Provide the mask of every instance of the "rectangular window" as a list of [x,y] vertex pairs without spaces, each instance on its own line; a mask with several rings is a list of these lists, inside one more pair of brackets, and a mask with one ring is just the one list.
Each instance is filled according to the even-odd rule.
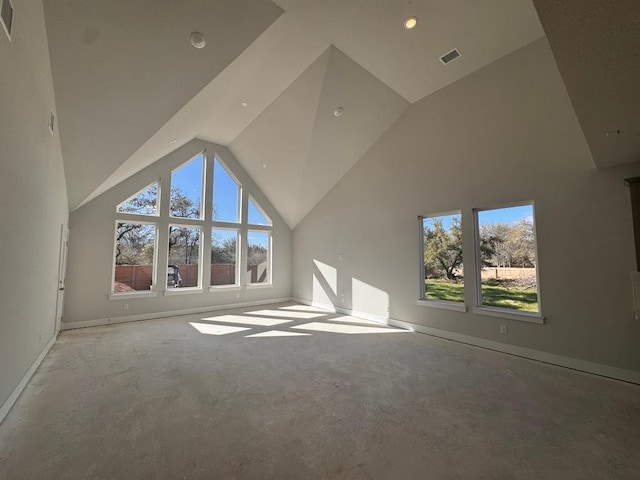
[[237,259],[238,250],[237,247],[239,234],[237,230],[225,229],[217,229],[212,229],[211,248],[211,286],[225,286],[238,284]]
[[247,284],[266,284],[271,283],[271,266],[270,243],[270,233],[263,231],[249,230],[247,241],[248,246],[247,259]]
[[423,274],[421,280],[421,286],[424,300],[435,300],[464,303],[464,281],[461,218],[461,213],[452,213],[425,217],[421,218],[423,239],[422,247]]
[[534,211],[532,203],[503,208],[476,210],[477,231],[476,235],[479,281],[480,289],[478,293],[479,305],[502,308],[524,312],[539,313],[536,247],[534,223]]
[[153,283],[155,264],[156,224],[124,223],[119,222],[116,226],[115,239],[115,259],[113,289],[113,293],[126,293],[138,291],[149,291],[153,289]]
[[200,280],[201,276],[200,267],[200,247],[201,231],[200,227],[179,225],[170,225],[169,229],[168,252],[168,270],[167,287],[172,288],[179,288],[200,287]]

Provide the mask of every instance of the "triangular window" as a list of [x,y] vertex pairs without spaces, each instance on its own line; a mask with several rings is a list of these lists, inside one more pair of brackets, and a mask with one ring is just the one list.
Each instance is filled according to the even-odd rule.
[[252,197],[249,197],[248,214],[248,223],[254,225],[264,225],[271,226],[272,222],[270,218],[266,215],[262,209],[255,201]]
[[117,213],[126,213],[142,215],[158,215],[158,181],[148,186],[117,206]]
[[233,177],[224,164],[223,164],[216,158],[214,162],[213,193],[213,220],[221,222],[240,223],[240,205],[241,191],[239,183]]
[[173,217],[202,219],[202,206],[204,171],[204,153],[201,153],[173,171],[171,175],[170,214]]

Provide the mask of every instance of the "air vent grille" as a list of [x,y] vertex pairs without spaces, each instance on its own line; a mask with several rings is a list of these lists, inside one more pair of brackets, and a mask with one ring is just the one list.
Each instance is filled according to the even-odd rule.
[[440,57],[440,61],[445,65],[446,65],[451,62],[460,57],[461,55],[460,51],[458,49],[454,49]]
[[11,38],[13,15],[14,9],[12,4],[10,0],[0,0],[1,4],[0,11],[0,19],[7,34]]

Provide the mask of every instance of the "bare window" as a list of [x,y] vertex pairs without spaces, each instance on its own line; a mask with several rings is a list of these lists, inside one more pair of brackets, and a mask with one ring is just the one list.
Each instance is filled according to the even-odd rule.
[[126,213],[142,215],[158,215],[158,182],[155,182],[137,193],[122,203],[117,206],[117,213]]
[[194,287],[199,287],[201,275],[200,268],[200,247],[201,231],[200,227],[180,225],[171,225],[169,229],[168,252],[168,271],[167,286],[170,288],[176,288],[181,287],[185,288]]
[[464,303],[464,281],[461,218],[461,213],[452,213],[425,217],[421,219],[423,240],[422,247],[423,274],[421,280],[423,299],[430,300],[437,300]]
[[211,248],[211,286],[238,285],[237,267],[238,241],[239,234],[237,230],[225,229],[218,229],[214,228],[212,231]]
[[262,231],[248,230],[247,247],[248,247],[247,256],[247,283],[252,284],[266,284],[271,283],[271,277],[270,232]]
[[216,159],[214,162],[213,199],[213,220],[219,222],[239,223],[240,219],[240,206],[241,190],[239,184],[233,177],[223,164]]
[[202,219],[202,207],[204,175],[204,154],[200,154],[173,171],[171,175],[170,214],[173,217],[198,219]]
[[272,222],[262,209],[252,197],[249,198],[248,213],[248,224],[258,225],[271,226]]
[[483,306],[495,307],[534,313],[539,311],[536,248],[533,204],[526,204],[503,208],[476,210],[477,223],[476,248],[479,266],[479,304]]
[[156,224],[124,223],[118,222],[116,226],[115,239],[115,260],[113,284],[112,292],[117,293],[125,293],[139,291],[148,291],[153,289],[153,282],[155,267]]

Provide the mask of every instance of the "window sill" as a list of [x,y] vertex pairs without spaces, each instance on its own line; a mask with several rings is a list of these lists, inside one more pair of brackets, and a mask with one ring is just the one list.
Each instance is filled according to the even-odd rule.
[[209,292],[234,291],[240,291],[241,287],[238,285],[213,285],[208,288]]
[[498,318],[502,318],[519,321],[538,324],[544,324],[545,318],[539,313],[532,313],[513,311],[498,308],[484,307],[473,307],[473,313],[479,315],[490,316]]
[[142,298],[157,297],[159,292],[151,291],[138,291],[136,292],[122,292],[109,294],[108,297],[109,300],[122,300],[136,298]]
[[267,288],[271,288],[273,285],[270,283],[265,283],[263,284],[248,284],[246,285],[246,289],[254,289]]
[[463,312],[467,312],[467,306],[461,303],[433,300],[428,300],[418,299],[417,302],[418,305],[423,306],[434,308]]
[[188,287],[186,288],[178,288],[164,291],[164,295],[167,296],[193,294],[203,293],[203,289],[199,287]]

